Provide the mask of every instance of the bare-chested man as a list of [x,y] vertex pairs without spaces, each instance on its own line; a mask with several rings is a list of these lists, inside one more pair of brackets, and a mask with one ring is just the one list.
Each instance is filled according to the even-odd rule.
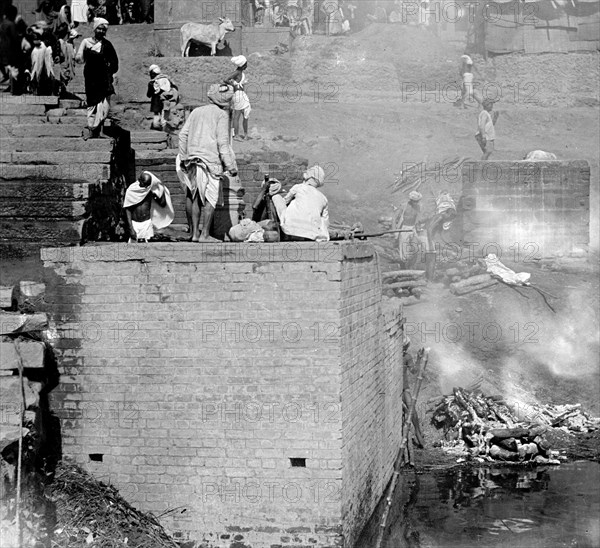
[[170,224],[174,217],[174,213],[169,191],[158,178],[148,171],[144,171],[140,175],[138,181],[129,186],[125,198],[124,207],[126,211],[128,227],[130,235],[130,242],[147,241],[154,237],[154,229],[164,228]]

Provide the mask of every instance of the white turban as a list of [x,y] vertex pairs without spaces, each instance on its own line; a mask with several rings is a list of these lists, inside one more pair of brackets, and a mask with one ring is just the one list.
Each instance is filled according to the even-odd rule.
[[323,186],[325,178],[325,173],[323,169],[318,165],[314,165],[306,170],[305,175],[305,180],[312,178],[316,181],[318,187]]
[[234,65],[239,68],[240,67],[244,66],[247,62],[246,56],[240,55],[239,56],[233,57],[231,60]]
[[149,72],[152,73],[160,74],[161,72],[161,71],[160,67],[156,64],[152,64],[149,68]]
[[109,23],[106,19],[102,18],[95,18],[93,22],[93,30],[96,30],[99,26],[103,25],[108,27],[109,25]]
[[470,56],[466,55],[462,55],[461,57],[466,63],[467,64],[473,64],[473,62]]

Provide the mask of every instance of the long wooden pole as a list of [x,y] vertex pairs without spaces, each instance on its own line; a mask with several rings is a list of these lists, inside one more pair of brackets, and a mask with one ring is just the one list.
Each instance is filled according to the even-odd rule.
[[418,396],[422,383],[424,371],[428,362],[430,348],[420,349],[417,360],[420,364],[415,391],[415,394],[406,420],[398,456],[394,465],[394,471],[386,497],[386,505],[379,528],[377,540],[375,546],[377,548],[381,547],[393,496],[399,475],[400,467],[402,463],[408,439],[413,416],[415,409]]

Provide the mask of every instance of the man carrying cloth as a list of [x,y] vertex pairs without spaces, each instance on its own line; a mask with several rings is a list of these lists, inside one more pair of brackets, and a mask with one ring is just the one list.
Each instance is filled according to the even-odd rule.
[[281,229],[287,240],[300,241],[329,241],[329,219],[327,198],[317,189],[324,185],[325,173],[321,166],[316,165],[303,172],[303,182],[292,187],[285,197],[281,196],[281,186],[280,182],[271,183],[269,190],[271,197],[279,218]]
[[147,241],[154,237],[154,229],[162,229],[171,224],[174,218],[174,212],[169,191],[154,174],[144,170],[140,175],[138,181],[129,186],[126,192],[125,199],[123,206],[126,210],[128,226],[130,235],[129,243],[143,240]]
[[394,226],[396,230],[402,229],[407,230],[412,229],[412,232],[403,232],[398,234],[399,254],[401,263],[405,269],[411,269],[414,265],[418,257],[420,239],[417,230],[417,225],[421,211],[421,204],[422,194],[416,191],[409,192],[409,201],[395,221]]
[[[176,160],[176,169],[180,182],[186,193],[186,214],[192,235],[191,242],[210,241],[209,235],[216,206],[223,203],[220,181],[225,169],[233,177],[237,176],[237,166],[230,139],[230,107],[233,94],[231,87],[216,84],[209,87],[208,96],[211,104],[194,109],[179,134],[179,153]],[[200,220],[202,207],[204,210],[204,221],[200,239]]]

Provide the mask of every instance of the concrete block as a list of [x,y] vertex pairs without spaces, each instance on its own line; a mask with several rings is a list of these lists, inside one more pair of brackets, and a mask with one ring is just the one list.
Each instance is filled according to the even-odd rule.
[[[32,368],[39,369],[44,367],[44,343],[38,341],[22,339],[18,341],[20,355],[25,368]],[[7,337],[3,337],[0,341],[0,369],[5,370],[17,369],[19,366],[19,360],[14,342]]]
[[59,102],[59,106],[60,108],[69,109],[79,109],[81,108],[82,100],[62,99]]
[[13,306],[12,298],[13,286],[0,286],[0,308],[12,308]]
[[[21,383],[19,377],[14,376],[12,377],[0,377],[0,401],[5,405],[20,405],[23,400],[21,389]],[[39,403],[39,393],[42,388],[42,383],[29,381],[26,379],[23,380],[23,389],[25,393],[25,405],[26,409],[30,407],[36,407]]]

